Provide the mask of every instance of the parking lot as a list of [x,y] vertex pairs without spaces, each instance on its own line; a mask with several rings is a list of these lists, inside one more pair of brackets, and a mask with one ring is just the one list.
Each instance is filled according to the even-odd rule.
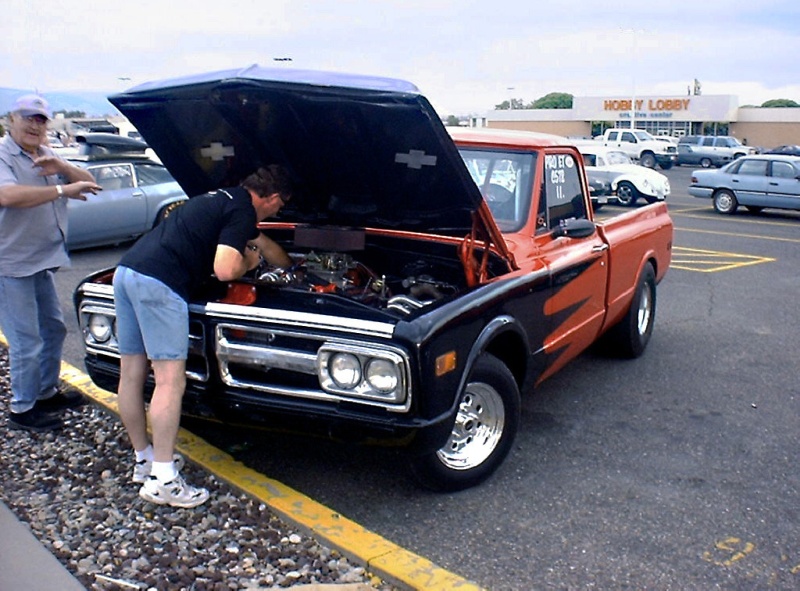
[[[200,423],[190,427],[250,466],[288,484],[385,537],[489,589],[797,589],[800,585],[800,480],[795,462],[800,455],[800,385],[797,378],[797,353],[800,343],[796,298],[800,290],[800,214],[770,210],[757,215],[720,216],[709,203],[686,194],[690,168],[678,167],[666,172],[673,188],[668,203],[676,226],[672,269],[659,287],[656,330],[644,357],[623,362],[595,352],[587,353],[525,397],[522,423],[513,452],[493,478],[482,486],[456,494],[433,494],[417,489],[391,450],[356,448],[281,434],[223,431]],[[80,277],[99,267],[116,263],[124,247],[73,253],[73,267],[57,274],[63,302],[71,323],[65,359],[80,368],[82,352],[69,296]],[[607,205],[601,218],[624,210]]]

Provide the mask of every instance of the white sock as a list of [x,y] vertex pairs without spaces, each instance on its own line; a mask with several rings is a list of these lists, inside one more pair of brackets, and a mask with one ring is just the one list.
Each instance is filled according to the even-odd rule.
[[135,454],[136,462],[139,463],[144,460],[145,461],[153,461],[153,448],[150,443],[147,447],[140,451],[134,450]]
[[164,462],[159,462],[153,461],[151,471],[151,475],[156,477],[161,483],[166,483],[175,479],[178,474],[174,461]]

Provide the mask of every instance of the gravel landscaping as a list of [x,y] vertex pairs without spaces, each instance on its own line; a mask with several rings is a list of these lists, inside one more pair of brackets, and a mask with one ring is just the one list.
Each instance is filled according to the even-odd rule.
[[91,404],[65,413],[66,428],[58,432],[40,434],[8,429],[6,419],[10,393],[7,352],[0,346],[0,427],[4,434],[0,442],[0,498],[87,589],[202,590],[274,589],[309,586],[320,589],[374,589],[390,591],[398,588],[377,578],[335,551],[282,521],[266,506],[188,463],[183,472],[189,483],[208,488],[212,496],[207,503],[191,510],[154,505],[138,498],[138,486],[130,483],[131,450],[120,421],[114,416]]

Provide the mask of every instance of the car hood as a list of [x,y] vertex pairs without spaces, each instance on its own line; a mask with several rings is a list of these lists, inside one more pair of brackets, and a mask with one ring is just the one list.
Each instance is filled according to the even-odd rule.
[[493,222],[480,205],[483,199],[438,115],[414,85],[403,80],[277,68],[252,67],[147,83],[108,98],[131,121],[189,196],[236,184],[259,166],[275,163],[286,166],[298,182],[298,190],[279,216],[280,221],[384,228],[464,236],[476,223],[482,224],[490,236],[500,236]]

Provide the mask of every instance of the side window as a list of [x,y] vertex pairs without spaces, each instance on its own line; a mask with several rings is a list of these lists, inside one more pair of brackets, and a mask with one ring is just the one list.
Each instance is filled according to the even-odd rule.
[[611,141],[617,141],[618,139],[619,132],[609,132],[608,140]]
[[585,205],[586,201],[583,194],[580,179],[580,170],[575,160],[571,154],[556,153],[545,155],[543,193],[547,208],[547,229],[557,228],[562,220],[587,217]]
[[135,164],[138,178],[138,186],[147,186],[171,182],[174,180],[168,171],[162,166],[155,164],[145,163]]
[[702,145],[704,146],[714,146],[715,137],[707,137],[702,139]]
[[130,188],[133,187],[132,171],[130,165],[109,165],[105,166],[91,167],[90,171],[93,175],[97,183],[106,191],[111,191]]
[[772,176],[776,177],[793,179],[797,176],[797,172],[791,164],[787,162],[773,161],[772,164]]
[[637,141],[634,135],[630,132],[624,132],[623,131],[621,140],[624,142],[636,143]]
[[739,167],[738,174],[743,175],[766,176],[767,172],[767,168],[768,160],[744,160]]

